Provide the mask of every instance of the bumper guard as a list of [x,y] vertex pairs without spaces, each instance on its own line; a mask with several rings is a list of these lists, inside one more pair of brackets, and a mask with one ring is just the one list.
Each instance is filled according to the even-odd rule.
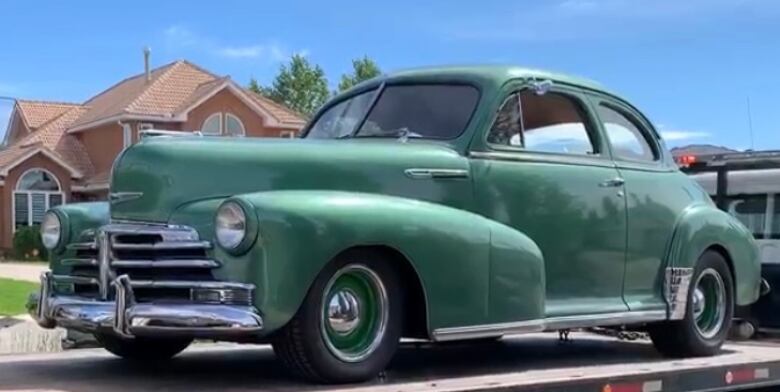
[[53,328],[57,326],[89,332],[113,333],[126,338],[137,336],[174,336],[208,338],[235,338],[256,335],[263,330],[263,322],[261,317],[253,306],[219,304],[179,303],[172,302],[156,303],[136,303],[133,286],[144,287],[151,285],[162,287],[190,287],[194,289],[207,289],[215,291],[241,289],[253,289],[252,285],[228,282],[187,282],[175,281],[161,282],[133,281],[126,275],[119,276],[112,283],[115,293],[115,301],[105,301],[74,296],[54,295],[54,283],[72,283],[72,277],[58,276],[46,271],[41,277],[41,286],[37,302],[30,311],[40,326],[47,328]]

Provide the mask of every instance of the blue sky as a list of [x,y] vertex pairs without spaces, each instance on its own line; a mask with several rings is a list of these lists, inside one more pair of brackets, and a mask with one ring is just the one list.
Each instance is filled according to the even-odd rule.
[[[510,63],[571,73],[599,81],[636,103],[664,133],[669,144],[712,143],[743,149],[751,147],[748,128],[747,99],[751,101],[754,149],[780,148],[780,2],[771,0],[579,0],[387,1],[221,1],[217,2],[153,1],[114,2],[96,1],[26,1],[3,1],[2,40],[0,44],[0,95],[47,100],[83,101],[121,79],[142,70],[142,47],[150,46],[155,67],[182,57],[245,84],[252,76],[264,84],[270,81],[281,63],[293,53],[302,53],[325,69],[331,85],[336,86],[340,74],[349,70],[351,58],[367,55],[377,60],[384,70],[434,64]],[[0,124],[5,124],[11,104],[0,100]]]

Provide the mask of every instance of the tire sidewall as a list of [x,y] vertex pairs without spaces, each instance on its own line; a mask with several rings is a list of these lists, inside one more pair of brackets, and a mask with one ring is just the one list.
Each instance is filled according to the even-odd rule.
[[[692,340],[696,347],[700,348],[703,354],[713,354],[719,350],[728,337],[730,328],[733,320],[735,300],[733,279],[729,268],[723,256],[715,252],[709,251],[703,254],[696,266],[689,286],[686,310],[686,314],[683,322],[687,338]],[[694,315],[693,300],[697,282],[703,271],[708,269],[712,269],[718,273],[723,281],[726,293],[726,306],[724,319],[720,330],[716,335],[711,338],[706,338],[701,335],[696,326],[696,320]]]
[[[346,382],[371,378],[383,370],[396,352],[403,324],[402,313],[403,294],[397,272],[391,264],[373,254],[357,254],[352,256],[341,258],[324,269],[318,276],[308,293],[299,314],[303,325],[303,337],[307,343],[303,347],[315,367],[332,382]],[[374,271],[385,286],[389,308],[386,329],[381,342],[369,356],[358,362],[345,362],[334,355],[327,346],[323,336],[321,319],[326,286],[333,275],[343,268],[351,265],[362,265]]]

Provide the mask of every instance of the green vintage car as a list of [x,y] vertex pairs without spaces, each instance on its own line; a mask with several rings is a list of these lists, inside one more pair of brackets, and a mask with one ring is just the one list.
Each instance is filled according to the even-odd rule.
[[434,67],[400,72],[363,83],[326,103],[297,140],[202,137],[149,137],[123,152],[114,165],[108,202],[67,204],[48,211],[42,226],[42,239],[51,252],[51,272],[44,275],[35,315],[43,327],[57,326],[92,333],[112,353],[131,359],[172,358],[195,338],[271,344],[279,358],[297,373],[317,382],[351,382],[373,378],[388,364],[403,336],[437,342],[470,339],[494,339],[511,334],[593,327],[627,326],[648,331],[659,351],[672,357],[716,354],[727,335],[735,306],[755,302],[760,292],[759,258],[751,233],[736,220],[715,207],[705,192],[678,170],[654,127],[634,106],[594,83],[556,74],[513,67]]

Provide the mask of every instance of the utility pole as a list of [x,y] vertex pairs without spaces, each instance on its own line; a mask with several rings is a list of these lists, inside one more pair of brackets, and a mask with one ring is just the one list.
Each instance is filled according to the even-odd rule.
[[747,109],[748,123],[749,129],[750,145],[750,149],[753,150],[755,149],[754,144],[753,124],[752,122],[751,103],[750,98],[751,97],[747,96]]

